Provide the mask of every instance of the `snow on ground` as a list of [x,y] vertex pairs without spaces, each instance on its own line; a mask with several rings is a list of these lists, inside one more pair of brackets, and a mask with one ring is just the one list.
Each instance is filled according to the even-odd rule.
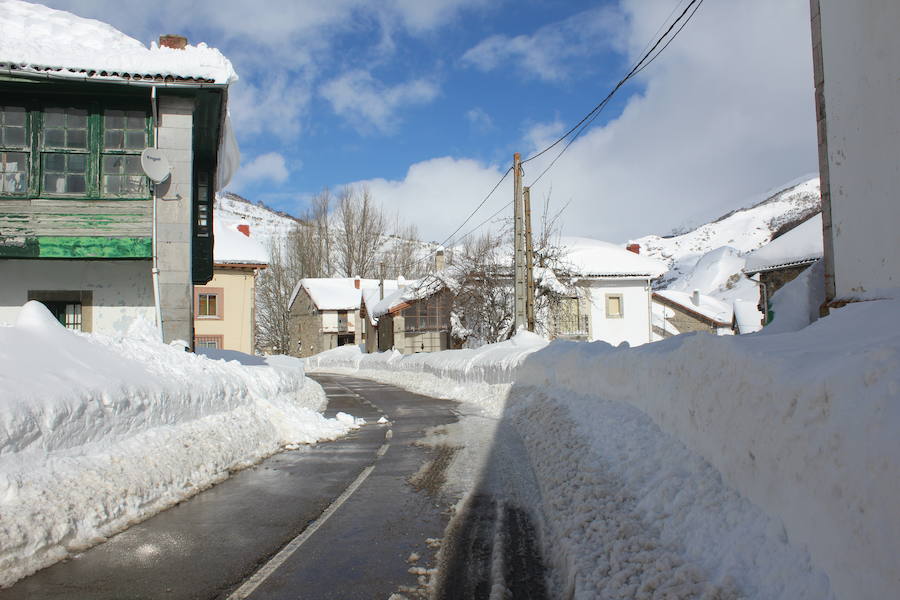
[[334,438],[361,424],[353,419],[325,419],[320,413],[326,399],[320,386],[304,376],[300,361],[285,356],[266,360],[234,352],[212,359],[154,342],[138,321],[128,339],[78,333],[62,328],[41,303],[30,302],[22,308],[16,326],[0,328],[0,585],[5,585],[90,546],[226,478],[231,471],[248,466],[283,448]]
[[[499,422],[513,426],[522,440],[539,488],[520,495],[533,498],[542,518],[542,542],[553,571],[552,587],[568,598],[688,598],[877,599],[895,596],[900,552],[900,464],[894,459],[900,455],[900,331],[892,326],[900,300],[853,303],[795,333],[730,337],[690,334],[637,348],[620,350],[603,343],[545,342],[526,335],[482,349],[402,356],[396,353],[361,355],[355,347],[343,347],[311,358],[309,368],[343,370],[434,395],[459,399],[477,418],[466,417],[450,435],[493,435]],[[468,466],[470,480],[477,478],[477,467]],[[467,420],[477,426],[466,433]]]

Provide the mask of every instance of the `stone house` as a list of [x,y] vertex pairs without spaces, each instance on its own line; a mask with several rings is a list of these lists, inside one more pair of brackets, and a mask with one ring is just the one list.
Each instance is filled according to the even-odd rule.
[[[4,49],[0,57],[0,281],[0,322],[13,322],[21,306],[30,299],[42,301],[68,328],[111,334],[123,333],[139,319],[155,322],[163,341],[193,340],[193,285],[204,285],[213,277],[213,192],[227,183],[239,157],[226,115],[228,86],[236,77],[229,61],[213,48],[190,46],[181,36],[160,37],[160,47],[149,48],[102,23],[38,5],[15,3],[5,9],[4,20],[17,26],[4,28]],[[155,148],[154,159],[169,163],[168,175],[158,184],[151,183],[141,164],[147,148]],[[54,22],[53,36],[41,34],[35,23]],[[102,39],[107,46],[99,51],[93,44]]]
[[704,331],[719,335],[733,334],[733,311],[730,305],[710,296],[702,294],[696,289],[691,294],[674,290],[660,290],[652,294],[653,308],[653,332],[657,339],[662,339],[683,333],[698,331]]
[[748,253],[743,271],[747,276],[759,282],[760,288],[759,310],[766,315],[766,322],[771,321],[770,300],[776,291],[795,278],[812,264],[821,259],[823,255],[822,213],[818,213],[758,249]]
[[289,326],[292,338],[291,355],[306,357],[343,345],[365,343],[365,327],[360,315],[363,288],[377,288],[380,280],[353,278],[304,278],[297,283],[289,301]]
[[412,354],[420,352],[431,352],[451,349],[451,323],[450,316],[452,300],[452,294],[440,277],[428,276],[398,289],[373,306],[370,312],[376,321],[377,351],[385,351],[394,349],[404,354]]
[[234,350],[252,355],[256,348],[256,305],[255,301],[256,281],[258,273],[267,267],[268,254],[259,242],[251,238],[250,226],[245,223],[225,223],[217,216],[214,224],[215,238],[213,278],[205,286],[194,286],[194,347]]

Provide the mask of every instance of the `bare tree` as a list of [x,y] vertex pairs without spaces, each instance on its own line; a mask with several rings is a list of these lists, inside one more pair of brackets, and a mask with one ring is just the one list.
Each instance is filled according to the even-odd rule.
[[287,309],[288,302],[298,278],[298,265],[290,259],[290,254],[284,253],[279,241],[274,241],[269,249],[270,256],[268,266],[259,276],[256,289],[257,319],[257,350],[278,354],[286,354],[290,348],[289,313]]
[[455,327],[454,335],[458,343],[471,347],[502,341],[510,335],[514,319],[514,295],[506,241],[503,235],[486,232],[475,238],[467,238],[462,247],[455,248],[450,258],[451,264],[450,271],[455,282],[452,310]]
[[386,236],[386,219],[383,212],[375,204],[367,187],[360,188],[344,188],[338,201],[336,210],[335,247],[335,255],[338,271],[345,276],[373,277],[377,275],[377,265],[379,261],[379,254]]
[[298,225],[288,238],[287,254],[292,262],[296,263],[300,277],[331,277],[334,273],[334,246],[331,210],[333,205],[333,197],[327,188],[312,199],[310,206],[301,218],[302,224]]

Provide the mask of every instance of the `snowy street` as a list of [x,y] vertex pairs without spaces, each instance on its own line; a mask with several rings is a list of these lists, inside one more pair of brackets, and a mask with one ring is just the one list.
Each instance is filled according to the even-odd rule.
[[[208,490],[129,529],[81,555],[41,571],[0,592],[0,599],[35,598],[282,598],[292,590],[304,590],[303,597],[386,598],[403,587],[414,589],[420,584],[416,572],[433,558],[435,548],[426,545],[426,538],[441,539],[447,518],[447,504],[437,492],[442,474],[434,472],[415,489],[407,481],[428,458],[426,449],[412,444],[426,428],[454,421],[453,402],[426,399],[392,387],[343,377],[318,376],[328,396],[327,417],[342,411],[367,419],[368,424],[344,438],[278,454]],[[390,423],[375,424],[386,413]],[[343,492],[355,482],[359,483],[349,495]],[[258,572],[252,583],[237,589]],[[272,558],[287,545],[289,550]]]

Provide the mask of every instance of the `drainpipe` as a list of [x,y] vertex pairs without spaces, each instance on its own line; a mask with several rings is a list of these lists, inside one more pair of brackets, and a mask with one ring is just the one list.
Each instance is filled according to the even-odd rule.
[[[154,297],[155,315],[155,322],[160,341],[164,341],[163,335],[160,299],[157,232],[157,208],[158,196],[156,188],[156,184],[153,184],[152,205],[152,265],[151,272]],[[154,85],[151,89],[151,99],[153,124],[154,142],[154,147],[158,149],[158,110],[157,87]]]

